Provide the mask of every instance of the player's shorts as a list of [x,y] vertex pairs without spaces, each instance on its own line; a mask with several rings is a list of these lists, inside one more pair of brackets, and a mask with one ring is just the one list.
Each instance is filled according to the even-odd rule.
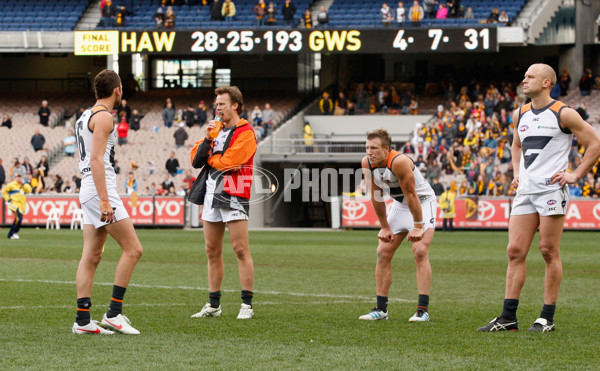
[[[230,208],[212,208],[213,199],[213,195],[207,191],[204,201],[204,206],[202,212],[202,220],[210,222],[220,222],[227,223],[232,221],[243,220],[248,220],[248,215],[244,212],[240,210]],[[243,207],[240,204],[240,209]]]
[[540,194],[517,194],[512,203],[511,215],[539,214],[540,216],[565,215],[569,205],[570,197],[568,188],[565,184],[563,188],[546,193]]
[[[389,211],[387,219],[392,233],[397,234],[404,232],[408,232],[414,228],[414,220],[409,208],[405,203],[401,203],[395,200],[392,205],[391,210]],[[437,211],[437,202],[435,196],[426,196],[421,202],[422,215],[424,224],[423,229],[425,231],[430,228],[435,228]]]
[[[97,229],[108,224],[108,223],[100,221],[101,211],[100,213],[99,198],[95,196],[81,205],[84,216],[84,224],[92,224]],[[110,203],[114,211],[114,222],[129,218],[129,214],[125,208],[121,199],[115,190],[109,190],[108,193]]]

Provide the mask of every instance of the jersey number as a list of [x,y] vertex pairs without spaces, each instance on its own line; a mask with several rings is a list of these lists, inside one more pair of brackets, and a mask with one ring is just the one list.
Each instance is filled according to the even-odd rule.
[[81,161],[84,161],[86,154],[85,144],[83,139],[81,135],[80,134],[80,130],[82,129],[83,123],[82,121],[78,121],[76,125],[76,136],[79,150],[80,156]]
[[525,169],[527,169],[535,160],[550,141],[551,141],[552,137],[546,136],[529,136],[522,141],[522,145]]

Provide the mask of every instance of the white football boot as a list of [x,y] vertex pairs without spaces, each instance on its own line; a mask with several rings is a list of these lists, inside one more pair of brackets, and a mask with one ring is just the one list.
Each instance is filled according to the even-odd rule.
[[113,335],[114,332],[103,328],[97,325],[97,321],[92,321],[84,326],[79,326],[76,321],[72,328],[72,333],[79,335],[93,335],[97,334],[102,335]]
[[388,320],[388,313],[381,310],[377,308],[373,308],[373,309],[370,313],[363,315],[359,317],[359,320],[370,320],[368,321],[377,320]]
[[116,315],[118,316],[109,319],[105,313],[100,324],[102,327],[127,335],[138,335],[141,333],[137,329],[133,328],[130,321],[127,317],[122,314]]
[[221,310],[221,306],[220,306],[216,308],[211,307],[210,303],[206,303],[204,307],[203,307],[201,311],[191,316],[192,318],[211,317],[220,317],[222,312]]
[[252,305],[243,304],[242,302],[240,311],[237,317],[237,319],[249,319],[253,318],[254,314],[253,310]]

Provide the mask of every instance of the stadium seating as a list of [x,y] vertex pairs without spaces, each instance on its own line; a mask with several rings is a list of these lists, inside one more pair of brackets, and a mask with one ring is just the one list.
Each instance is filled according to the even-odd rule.
[[89,3],[88,1],[70,0],[10,0],[10,1],[0,1],[0,31],[72,31],[86,9]]

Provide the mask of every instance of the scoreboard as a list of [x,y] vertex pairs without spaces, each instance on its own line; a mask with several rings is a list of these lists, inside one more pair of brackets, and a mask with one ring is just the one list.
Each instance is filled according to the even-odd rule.
[[464,27],[462,28],[411,28],[389,29],[315,29],[311,30],[269,29],[176,31],[75,31],[75,55],[100,55],[140,53],[145,54],[174,54],[185,55],[208,54],[282,54],[337,53],[363,54],[376,53],[434,53],[457,52],[498,52],[497,27]]

